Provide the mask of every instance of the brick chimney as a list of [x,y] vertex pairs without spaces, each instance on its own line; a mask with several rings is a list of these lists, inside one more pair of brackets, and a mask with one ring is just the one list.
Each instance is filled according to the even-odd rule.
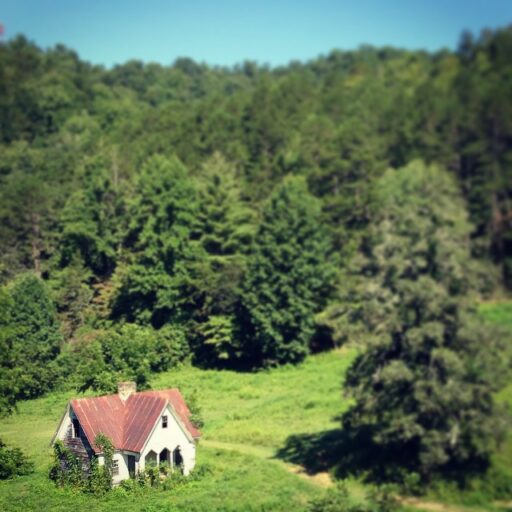
[[119,382],[118,385],[118,394],[123,402],[132,394],[136,392],[136,383],[132,381],[126,381],[124,382]]

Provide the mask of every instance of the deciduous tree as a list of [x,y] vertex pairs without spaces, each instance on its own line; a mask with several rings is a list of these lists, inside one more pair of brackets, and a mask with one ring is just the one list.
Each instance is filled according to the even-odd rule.
[[386,469],[395,465],[419,472],[426,480],[436,471],[455,468],[461,465],[484,467],[493,446],[503,433],[503,422],[496,409],[493,394],[502,384],[506,373],[499,339],[493,339],[485,328],[478,328],[471,316],[470,298],[477,274],[470,256],[470,225],[467,221],[463,203],[453,178],[438,168],[417,161],[399,170],[389,170],[379,182],[380,214],[362,271],[365,277],[362,282],[359,317],[368,329],[368,344],[349,371],[345,385],[348,395],[356,401],[354,407],[343,416],[343,424],[354,432],[365,432],[374,444],[376,460],[384,461]]

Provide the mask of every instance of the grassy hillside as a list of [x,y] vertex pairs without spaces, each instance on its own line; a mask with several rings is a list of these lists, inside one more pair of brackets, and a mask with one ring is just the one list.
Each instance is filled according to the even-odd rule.
[[185,394],[197,390],[205,419],[204,436],[198,448],[198,464],[208,463],[212,470],[211,474],[174,492],[151,491],[136,497],[117,492],[108,497],[98,499],[57,489],[46,477],[51,455],[49,442],[67,402],[74,393],[55,393],[41,399],[21,403],[17,414],[0,422],[0,435],[8,444],[23,448],[36,463],[36,474],[0,484],[0,510],[77,510],[180,510],[302,510],[309,499],[322,492],[322,487],[316,483],[293,473],[284,463],[272,458],[274,453],[290,434],[321,431],[338,426],[335,417],[346,404],[341,397],[341,379],[353,356],[353,352],[341,351],[312,357],[300,367],[286,367],[256,374],[198,370],[189,366],[160,376],[153,382],[156,388],[180,387]]
[[[36,473],[0,484],[0,510],[12,511],[31,510],[146,511],[197,510],[304,510],[309,499],[321,494],[329,481],[326,475],[311,477],[303,474],[295,467],[275,457],[291,435],[322,433],[340,427],[336,417],[349,405],[341,393],[342,378],[355,355],[355,350],[344,349],[311,357],[299,367],[288,366],[258,373],[237,373],[229,371],[200,370],[189,366],[157,376],[153,382],[155,388],[178,387],[187,395],[196,390],[205,420],[204,434],[198,448],[197,463],[209,465],[211,473],[174,491],[147,490],[136,495],[117,490],[102,499],[55,488],[46,476],[51,457],[49,443],[67,401],[74,393],[54,393],[41,399],[21,403],[17,414],[0,421],[0,436],[10,445],[21,447],[36,462]],[[481,312],[489,320],[504,325],[512,321],[511,304],[484,305]],[[512,460],[512,441],[496,457],[495,463],[502,466]],[[487,510],[491,505],[481,505],[474,508],[457,506],[443,510]],[[505,390],[502,399],[512,405],[512,394]],[[352,489],[363,494],[362,485],[353,481]]]

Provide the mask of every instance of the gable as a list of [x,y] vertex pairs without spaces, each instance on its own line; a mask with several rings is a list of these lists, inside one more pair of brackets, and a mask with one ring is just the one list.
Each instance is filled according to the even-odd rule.
[[166,389],[168,390],[146,391],[138,393],[136,395],[146,395],[157,396],[165,399],[171,406],[177,419],[178,419],[194,440],[202,436],[201,435],[200,431],[194,426],[190,420],[191,413],[183,397],[178,389]]
[[[158,417],[142,447],[139,449],[140,453],[144,452],[147,446],[152,444],[152,440],[166,436],[172,435],[172,436],[176,442],[175,434],[177,434],[184,440],[194,444],[194,439],[183,423],[171,404],[166,402],[165,406]],[[167,426],[164,430],[162,426],[162,417],[167,416]]]

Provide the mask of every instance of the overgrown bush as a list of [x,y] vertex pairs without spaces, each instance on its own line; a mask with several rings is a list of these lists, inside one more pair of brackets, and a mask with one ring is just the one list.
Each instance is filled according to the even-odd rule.
[[95,439],[95,443],[100,449],[103,455],[104,460],[104,464],[100,465],[97,458],[93,457],[88,467],[84,467],[81,460],[67,447],[59,440],[56,441],[54,447],[54,458],[49,473],[49,478],[54,481],[57,486],[62,487],[70,487],[84,492],[88,492],[97,495],[104,494],[112,489],[112,475],[114,447],[110,439],[103,434],[99,434]]
[[173,470],[168,466],[164,465],[148,467],[143,471],[139,471],[134,479],[123,480],[120,484],[120,488],[128,492],[137,492],[142,489],[147,488],[160,488],[167,491],[184,485],[191,482],[200,480],[213,472],[211,468],[207,463],[196,466],[186,477],[181,470],[176,468]]
[[110,491],[112,489],[113,469],[113,461],[114,447],[112,441],[106,436],[100,433],[96,436],[95,443],[102,452],[104,461],[103,465],[95,464],[91,466],[91,469],[88,484],[88,490],[93,493],[100,494]]
[[49,478],[54,481],[57,486],[62,487],[71,487],[77,489],[82,489],[86,486],[87,476],[80,460],[72,452],[69,448],[67,448],[61,440],[57,440],[54,445],[54,455],[52,464],[49,471]]
[[21,450],[18,448],[10,448],[6,446],[0,438],[0,480],[9,479],[13,477],[29,474],[34,471],[34,466],[32,462],[28,460]]

